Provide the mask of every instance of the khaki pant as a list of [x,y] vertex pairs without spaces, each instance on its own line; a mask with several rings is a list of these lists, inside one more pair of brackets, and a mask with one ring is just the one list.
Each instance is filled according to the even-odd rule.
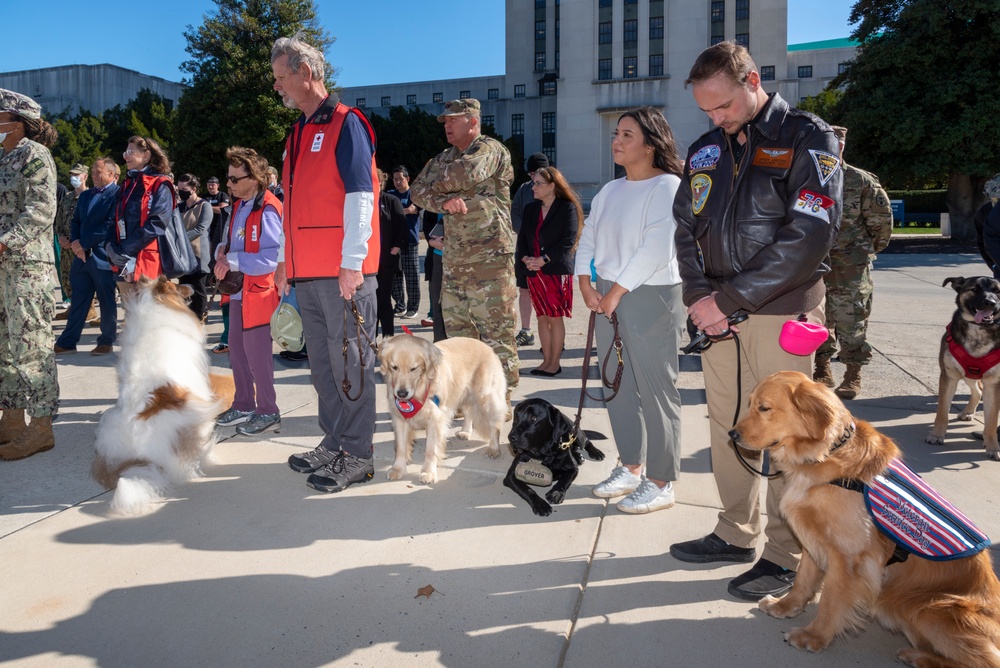
[[[713,472],[723,507],[714,533],[727,542],[740,547],[753,547],[761,531],[760,500],[761,477],[746,470],[738,459],[728,434],[734,424],[733,420],[738,400],[741,416],[746,414],[750,393],[759,382],[773,373],[786,370],[801,372],[811,377],[814,356],[797,356],[784,352],[777,343],[783,323],[797,315],[785,316],[751,315],[748,320],[738,325],[740,350],[739,363],[741,387],[737,388],[737,354],[734,340],[717,341],[702,354],[710,427]],[[801,548],[779,510],[779,503],[784,490],[784,480],[780,477],[768,479],[766,505],[768,520],[765,532],[767,540],[762,556],[784,568],[797,569]],[[810,322],[823,324],[824,308],[822,303],[807,314]],[[757,468],[761,467],[762,459],[749,460]]]

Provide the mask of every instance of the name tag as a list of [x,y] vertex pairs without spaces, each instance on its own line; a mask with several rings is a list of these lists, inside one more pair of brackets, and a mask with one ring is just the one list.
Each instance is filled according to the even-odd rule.
[[117,227],[119,240],[124,240],[126,237],[126,231],[125,222],[122,218],[117,221]]
[[319,133],[314,136],[313,142],[311,148],[311,152],[319,152],[322,146],[323,141],[324,137],[324,133]]

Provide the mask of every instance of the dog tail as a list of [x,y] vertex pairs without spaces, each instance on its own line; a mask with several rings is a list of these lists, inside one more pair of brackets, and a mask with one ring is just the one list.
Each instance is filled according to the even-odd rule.
[[169,485],[157,466],[150,464],[138,466],[133,466],[121,472],[110,507],[111,515],[123,517],[132,517],[146,514],[152,510],[153,505],[162,500],[164,492]]

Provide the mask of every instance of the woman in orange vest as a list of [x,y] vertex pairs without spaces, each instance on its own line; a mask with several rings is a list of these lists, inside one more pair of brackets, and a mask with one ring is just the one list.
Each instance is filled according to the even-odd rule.
[[138,277],[145,276],[154,279],[163,274],[157,238],[164,235],[174,210],[175,198],[174,187],[167,175],[172,167],[167,155],[152,138],[132,136],[123,155],[128,170],[124,184],[120,189],[111,213],[113,220],[109,228],[106,249],[113,270],[119,274],[119,287],[124,298],[131,292]]
[[267,161],[252,149],[232,146],[227,150],[229,189],[235,201],[227,240],[216,249],[215,277],[221,281],[230,271],[243,273],[242,289],[230,296],[230,321],[229,352],[236,390],[233,405],[218,417],[216,423],[222,426],[238,425],[237,432],[246,435],[254,435],[280,426],[280,414],[276,403],[270,319],[280,300],[274,281],[282,235],[282,203],[266,187],[268,183]]

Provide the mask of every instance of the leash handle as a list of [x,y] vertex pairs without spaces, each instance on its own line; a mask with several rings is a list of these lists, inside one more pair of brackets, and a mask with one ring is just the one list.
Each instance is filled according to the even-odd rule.
[[[582,383],[578,408],[573,427],[572,437],[578,432],[582,417],[582,412],[586,398],[601,402],[608,402],[615,398],[619,390],[624,368],[624,364],[622,355],[623,345],[620,337],[617,314],[613,313],[610,319],[613,329],[613,341],[606,355],[601,369],[602,383],[606,388],[613,389],[609,397],[593,397],[587,390],[587,384],[590,365],[592,344],[595,338],[597,312],[591,310],[588,326],[588,330],[584,345],[584,358],[582,368]],[[612,351],[616,351],[617,359],[617,366],[614,378],[608,382],[606,370]]]
[[[365,375],[364,368],[366,363],[365,354],[366,348],[370,348],[376,355],[378,351],[377,344],[368,335],[362,326],[365,322],[364,317],[360,313],[353,297],[349,301],[349,307],[345,303],[344,312],[344,330],[343,343],[344,377],[342,381],[342,388],[347,399],[351,401],[356,401],[364,394],[365,384]],[[360,387],[357,395],[351,396],[350,392],[352,385],[348,377],[348,353],[350,345],[350,341],[347,336],[347,313],[349,309],[354,317],[357,335],[357,345],[359,350],[360,370]],[[367,346],[361,346],[362,336],[367,342]]]

